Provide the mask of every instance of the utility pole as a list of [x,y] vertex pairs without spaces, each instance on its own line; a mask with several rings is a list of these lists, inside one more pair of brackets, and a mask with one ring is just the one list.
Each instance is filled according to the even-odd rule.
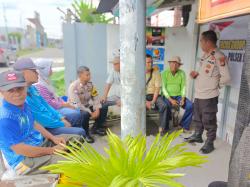
[[119,0],[120,22],[120,44],[121,72],[121,83],[122,87],[121,92],[121,101],[122,105],[121,110],[121,136],[123,139],[127,135],[135,136],[140,133],[145,134],[146,130],[146,121],[145,94],[145,36],[146,14],[146,0]]
[[5,25],[5,29],[7,41],[8,46],[9,48],[9,42],[8,33],[9,35],[7,23],[6,13],[6,9],[4,3],[2,3],[3,13],[3,17]]

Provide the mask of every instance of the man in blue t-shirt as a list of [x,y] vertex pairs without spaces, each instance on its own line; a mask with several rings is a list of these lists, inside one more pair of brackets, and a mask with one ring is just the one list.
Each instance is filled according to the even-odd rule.
[[17,175],[23,175],[45,173],[48,171],[39,170],[40,167],[46,165],[57,162],[56,161],[60,158],[54,154],[55,149],[62,150],[65,148],[60,144],[65,144],[65,137],[55,137],[40,125],[34,122],[34,118],[25,101],[27,94],[27,86],[22,73],[14,71],[7,71],[0,74],[0,92],[3,97],[2,105],[0,108],[0,149],[8,165],[15,171]]

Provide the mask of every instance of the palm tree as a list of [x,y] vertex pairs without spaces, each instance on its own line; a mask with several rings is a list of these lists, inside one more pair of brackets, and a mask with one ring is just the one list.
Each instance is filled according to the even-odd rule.
[[174,140],[181,134],[181,131],[172,133],[161,138],[158,134],[148,151],[146,147],[146,137],[141,135],[134,138],[129,136],[124,140],[122,140],[116,135],[108,131],[108,141],[109,149],[104,148],[107,155],[101,155],[88,144],[77,142],[76,143],[70,142],[70,146],[67,146],[68,151],[57,151],[58,154],[64,157],[67,161],[60,161],[59,163],[42,168],[48,170],[49,170],[53,173],[63,174],[59,186],[75,187],[85,185],[89,187],[145,187],[143,186],[152,187],[163,185],[173,187],[183,187],[183,185],[175,181],[174,178],[185,176],[181,173],[172,173],[171,171],[179,168],[191,166],[197,167],[206,162],[205,157],[192,152],[187,152],[185,147],[186,143],[171,145]]

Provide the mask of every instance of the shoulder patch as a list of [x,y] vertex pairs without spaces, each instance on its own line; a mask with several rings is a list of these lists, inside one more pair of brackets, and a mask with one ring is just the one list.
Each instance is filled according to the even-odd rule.
[[91,91],[91,96],[94,97],[98,95],[98,94],[97,90],[94,86]]

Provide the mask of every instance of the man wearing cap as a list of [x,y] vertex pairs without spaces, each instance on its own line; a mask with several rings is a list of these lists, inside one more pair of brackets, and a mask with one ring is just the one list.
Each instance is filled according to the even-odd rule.
[[[118,54],[114,54],[114,57],[112,61],[111,61],[113,64],[113,71],[110,73],[106,82],[106,84],[103,97],[101,98],[101,102],[103,103],[107,102],[109,106],[115,105],[119,106],[121,105],[120,96],[120,89],[121,85],[120,78],[120,57],[119,52]],[[113,87],[114,95],[113,95],[110,97],[108,97],[109,92],[111,88],[112,87]]]
[[224,55],[216,46],[217,40],[217,36],[215,32],[210,30],[202,33],[200,41],[201,47],[204,53],[204,54],[199,64],[199,71],[191,71],[190,75],[195,81],[195,89],[194,112],[194,117],[193,122],[195,125],[195,133],[190,137],[185,139],[189,142],[193,142],[202,143],[203,141],[202,136],[204,129],[207,130],[207,139],[204,145],[200,151],[205,154],[211,153],[214,149],[214,142],[216,138],[217,124],[217,119],[216,114],[218,110],[218,103],[219,89],[221,88],[230,81],[230,77],[228,65],[226,59]]
[[85,133],[84,129],[76,127],[71,127],[71,124],[62,115],[48,104],[39,93],[37,89],[31,84],[37,83],[38,79],[38,74],[36,70],[40,67],[36,66],[30,58],[23,58],[18,60],[17,61],[13,66],[13,67],[16,71],[20,71],[22,72],[25,79],[28,87],[27,92],[28,94],[26,99],[27,103],[31,110],[35,120],[37,122],[40,124],[53,134],[55,135],[64,134],[76,134],[81,136],[85,136],[86,133]]
[[[180,123],[180,125],[184,130],[185,131],[189,130],[192,119],[192,102],[188,99],[185,97],[186,93],[186,78],[185,73],[183,70],[179,69],[182,64],[181,61],[180,57],[176,56],[175,56],[169,60],[169,68],[162,73],[162,93],[165,98],[164,97],[166,103],[168,107],[168,111],[171,111],[172,106],[173,107],[179,107],[179,106],[186,110],[185,111],[185,112]],[[170,113],[167,114],[168,122],[170,119]]]
[[42,166],[58,162],[56,161],[62,158],[53,154],[55,150],[62,150],[65,148],[61,144],[65,144],[67,137],[55,137],[40,125],[34,122],[34,119],[25,100],[27,95],[27,89],[25,80],[21,72],[11,71],[0,73],[0,91],[3,97],[2,105],[0,108],[0,149],[9,166],[14,170],[17,175],[27,175],[32,174],[47,173],[47,171],[40,170],[38,169]]
[[164,102],[162,97],[159,95],[161,87],[161,76],[158,70],[158,69],[153,68],[153,65],[152,56],[148,54],[146,56],[146,107],[148,110],[152,109],[156,109],[159,111],[160,115],[160,121],[159,132],[162,136],[163,135],[169,130],[169,127],[167,119],[167,106]]

